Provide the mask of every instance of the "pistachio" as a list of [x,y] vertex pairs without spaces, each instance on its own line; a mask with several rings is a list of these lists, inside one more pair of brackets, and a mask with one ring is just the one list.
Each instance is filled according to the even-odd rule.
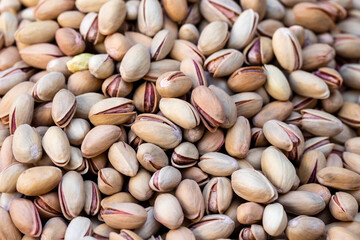
[[184,214],[181,208],[181,206],[179,202],[176,197],[171,194],[165,193],[158,195],[158,196],[155,201],[154,206],[154,216],[157,221],[161,223],[165,226],[170,229],[175,229],[179,227],[182,223],[184,218]]
[[207,86],[207,80],[205,76],[205,73],[200,63],[197,61],[191,58],[186,58],[181,61],[180,70],[192,80],[192,87],[195,88],[198,86],[202,85]]
[[324,168],[318,172],[316,176],[319,183],[326,186],[335,188],[341,190],[355,190],[360,188],[359,184],[357,182],[358,178],[359,180],[360,175],[350,170],[342,168],[332,167],[326,167]]
[[89,59],[94,55],[87,53],[83,53],[73,57],[73,58],[66,63],[67,67],[70,72],[76,72],[84,70],[88,70],[89,66],[88,68]]
[[79,216],[71,220],[66,230],[64,239],[69,239],[74,238],[79,239],[83,239],[83,237],[87,236],[91,236],[92,232],[92,223],[89,218]]
[[175,38],[173,34],[168,30],[165,29],[160,31],[154,36],[152,41],[150,50],[152,59],[156,61],[164,59],[170,52],[174,44]]
[[287,225],[288,219],[287,221],[287,216],[282,205],[278,203],[274,203],[266,206],[264,210],[263,217],[263,226],[265,231],[271,236],[279,236],[285,229]]
[[247,118],[249,118],[258,113],[261,109],[263,104],[263,100],[261,96],[258,94],[254,92],[243,92],[231,96],[235,103],[237,111],[237,116],[243,116]]
[[49,166],[42,166],[30,168],[26,170],[20,174],[16,185],[17,191],[28,196],[37,196],[42,195],[49,192],[56,187],[59,183],[61,179],[62,175],[61,170],[55,167]]
[[225,154],[216,152],[210,152],[206,153],[200,157],[200,161],[198,164],[201,169],[205,172],[214,176],[229,176],[239,168],[238,164],[235,159]]
[[170,230],[166,235],[166,239],[172,239],[177,240],[184,239],[195,240],[195,236],[188,228],[184,227],[180,227],[180,228],[174,230]]
[[121,173],[127,176],[131,177],[136,175],[138,170],[139,166],[136,156],[136,153],[134,149],[130,146],[124,142],[115,142],[109,149],[108,156],[109,160],[113,167]]
[[[81,151],[84,157],[89,158],[91,158],[99,155],[104,152],[115,142],[120,138],[121,134],[121,130],[119,127],[111,125],[99,125],[90,130],[86,135],[81,146]],[[106,139],[102,137],[107,136]]]
[[1,182],[0,187],[1,192],[5,193],[9,193],[16,192],[16,185],[18,178],[21,174],[24,171],[28,168],[25,164],[14,162],[8,166],[4,167],[0,173],[0,178]]
[[31,237],[39,237],[42,231],[42,226],[39,214],[34,204],[30,200],[24,199],[14,199],[10,206],[9,212],[12,220],[14,224],[22,233]]
[[234,49],[223,49],[218,51],[217,51],[209,56],[204,63],[204,68],[208,70],[208,72],[212,73],[214,77],[223,77],[231,74],[237,69],[241,67],[244,61],[244,58],[242,53]]
[[246,202],[248,203],[243,203],[238,206],[237,209],[237,220],[242,224],[253,224],[258,222],[262,220],[263,216],[264,208],[263,206],[257,203],[251,202]]
[[230,1],[207,0],[206,0],[204,1],[200,1],[200,9],[201,13],[207,21],[211,22],[219,20],[227,22],[230,26],[234,23],[239,16],[241,12],[241,8],[240,7],[237,3]]
[[274,56],[272,46],[272,42],[270,38],[264,37],[257,37],[259,38],[255,38],[251,43],[250,42],[244,50],[245,62],[250,65],[257,65],[266,64],[270,62],[273,58]]
[[205,58],[203,55],[196,46],[192,43],[188,41],[184,40],[175,40],[174,45],[170,53],[170,57],[171,57],[176,60],[181,61],[182,61],[187,58],[191,58],[196,61],[202,65]]
[[324,201],[321,196],[320,196],[315,193],[305,191],[301,191],[297,190],[298,191],[291,191],[279,197],[277,200],[284,208],[286,212],[291,213],[298,215],[314,215],[320,212],[325,209],[326,205]]
[[57,18],[59,14],[67,10],[70,10],[74,8],[75,2],[70,0],[67,0],[62,3],[59,2],[55,0],[46,0],[38,3],[35,8],[34,13],[37,19],[42,20],[46,20],[53,19]]
[[314,150],[310,150],[304,154],[300,164],[299,171],[300,172],[298,172],[301,183],[310,183],[315,182],[316,178],[317,172],[326,167],[326,159],[323,153],[319,151]]
[[40,196],[34,199],[34,204],[36,207],[41,217],[47,218],[61,216],[61,211],[59,199],[57,192],[50,192],[48,193]]
[[143,167],[149,171],[154,172],[155,172],[168,165],[169,161],[167,156],[163,150],[161,148],[154,144],[148,143],[144,143],[139,146],[137,152],[137,156],[136,154],[137,159]]
[[251,9],[248,9],[241,13],[241,14],[236,20],[231,30],[229,39],[228,43],[228,47],[240,50],[242,49],[250,43],[253,38],[254,37],[257,26],[259,19],[259,15]]
[[98,185],[99,189],[103,194],[108,195],[112,195],[122,190],[124,180],[122,175],[117,171],[115,169],[108,167],[110,168],[103,168],[98,171]]
[[54,39],[55,35],[55,33],[58,29],[59,28],[58,24],[54,21],[50,20],[45,20],[47,21],[37,21],[30,23],[25,26],[21,28],[14,34],[15,40],[26,44],[30,44],[43,43],[50,42]]
[[20,94],[13,103],[9,111],[9,122],[10,134],[14,134],[16,130],[17,126],[19,126],[23,124],[31,124],[34,108],[34,99],[28,94]]
[[235,92],[240,92],[253,91],[258,88],[262,86],[265,82],[267,77],[262,67],[252,66],[248,67],[244,67],[237,70],[231,75],[227,83],[230,89]]
[[149,185],[154,191],[161,192],[167,192],[171,191],[180,183],[181,179],[181,174],[179,170],[171,166],[166,166],[158,170],[154,173],[149,181]]
[[175,195],[179,202],[184,212],[184,215],[186,218],[196,222],[197,221],[198,221],[204,216],[205,206],[202,194],[200,188],[197,183],[193,180],[189,179],[183,179],[185,180],[181,181],[176,190]]
[[207,214],[214,213],[218,213],[223,214],[229,207],[231,203],[233,193],[232,190],[230,180],[224,177],[214,177],[206,184],[203,190],[203,194],[205,202],[205,207]]
[[85,203],[85,190],[84,183],[83,179],[80,174],[74,171],[69,171],[63,176],[58,188],[59,199],[60,201],[61,210],[63,214],[66,219],[70,220],[78,216],[84,207]]
[[241,169],[234,172],[231,177],[231,181],[232,187],[235,193],[239,196],[249,201],[260,203],[267,203],[275,201],[278,197],[278,194],[275,188],[267,178],[262,174],[258,171],[252,169],[246,168],[248,169]]
[[150,68],[150,55],[148,50],[145,46],[140,44],[135,44],[137,45],[132,46],[125,54],[120,66],[120,73],[123,79],[128,82],[133,82],[138,80],[144,76],[146,75]]
[[163,16],[160,3],[158,1],[154,0],[141,0],[138,13],[137,22],[140,32],[148,36],[153,36],[162,28],[163,24]]
[[100,101],[95,104],[90,108],[89,115],[89,121],[96,126],[100,125],[113,124],[115,125],[124,123],[131,119],[135,115],[133,101],[129,99],[113,97],[114,98],[108,98]]
[[52,72],[46,74],[37,81],[32,90],[32,95],[34,99],[36,102],[51,101],[56,94],[65,84],[65,77],[62,73],[56,72]]
[[359,118],[358,116],[360,109],[358,104],[351,102],[344,102],[344,103],[338,114],[339,118],[345,123],[352,127],[358,127],[359,123]]
[[135,121],[131,127],[131,130],[138,136],[147,142],[152,143],[164,148],[171,148],[175,147],[181,143],[182,137],[180,128],[176,125],[166,118],[159,115],[151,114],[141,114],[136,117]]
[[124,21],[126,16],[126,12],[125,1],[114,0],[113,1],[109,1],[102,5],[99,11],[98,20],[99,27],[99,32],[104,35],[108,35],[116,32],[120,27]]
[[103,42],[105,36],[101,34],[99,30],[99,21],[98,14],[93,12],[89,12],[91,13],[86,14],[84,18],[82,19],[81,24],[79,28],[81,34],[84,40],[86,40],[94,44],[96,44],[100,42]]
[[62,218],[58,217],[55,217],[50,219],[45,223],[41,237],[42,235],[43,239],[44,237],[49,238],[64,238],[67,226],[67,224]]
[[103,93],[106,97],[125,97],[131,92],[133,88],[133,84],[131,83],[125,82],[119,74],[117,74],[111,76],[104,81],[102,85],[102,89]]
[[129,191],[133,197],[134,196],[137,200],[141,201],[144,201],[149,200],[152,196],[154,192],[149,185],[149,182],[151,178],[151,175],[147,170],[140,168],[136,175],[130,178],[129,183]]
[[156,89],[157,91],[161,96],[162,97],[166,98],[179,97],[185,94],[190,90],[192,86],[192,82],[190,78],[183,73],[179,71],[171,71],[173,72],[168,72],[163,74],[159,76],[156,82]]
[[69,123],[75,114],[77,105],[76,102],[75,96],[69,91],[64,89],[62,89],[56,93],[53,99],[52,109],[51,113],[54,121],[56,125],[62,128],[66,127]]
[[42,151],[40,135],[36,131],[34,128],[27,124],[21,124],[16,130],[14,134],[12,146],[13,154],[15,158],[18,162],[27,163],[34,163],[40,160],[42,156],[43,151]]
[[227,40],[228,40],[230,35],[228,31],[227,30],[228,25],[224,22],[220,21],[216,21],[209,23],[203,30],[200,35],[198,42],[198,49],[205,55],[209,55],[223,48],[226,44]]
[[267,74],[267,80],[264,86],[267,92],[274,98],[281,101],[288,101],[291,95],[291,89],[288,81],[285,76],[280,70],[280,69],[273,65],[264,65],[266,76]]
[[329,204],[329,208],[332,215],[337,219],[341,221],[353,221],[357,212],[358,205],[356,200],[351,194],[344,192],[337,192],[332,196],[330,201]]
[[8,211],[1,207],[0,210],[0,218],[3,223],[0,228],[0,237],[9,239],[10,240],[21,239],[21,234],[14,224],[8,212]]
[[58,47],[58,46],[52,44],[46,43],[37,43],[39,44],[34,44],[24,48],[19,52],[21,57],[25,63],[26,62],[29,65],[38,68],[42,69],[46,69],[47,64],[52,60],[59,57],[63,56],[63,54]]
[[250,123],[249,122],[246,118],[242,117],[238,117],[235,123],[228,131],[226,135],[225,142],[225,147],[227,151],[231,156],[240,158],[244,158],[246,155],[250,147],[251,137]]
[[233,220],[229,217],[225,215],[221,214],[211,214],[213,215],[208,215],[203,217],[199,222],[191,224],[189,227],[197,239],[210,239],[212,238],[217,239],[226,238],[230,236],[233,231],[235,227],[235,224]]
[[[312,217],[301,215],[288,221],[288,224],[286,230],[286,236],[290,239],[304,239],[308,240],[320,238],[325,231],[325,226],[324,222],[319,219],[315,217]],[[307,233],[306,234],[305,238],[303,235],[305,231]]]
[[260,112],[259,112],[254,116],[252,121],[255,127],[261,127],[269,120],[275,119],[276,120],[283,121],[289,116],[290,116],[291,112],[293,109],[293,104],[289,101],[274,101],[264,106]]

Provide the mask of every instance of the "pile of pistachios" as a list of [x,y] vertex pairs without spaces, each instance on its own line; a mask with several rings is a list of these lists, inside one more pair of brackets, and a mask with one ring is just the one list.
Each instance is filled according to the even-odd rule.
[[218,239],[261,240],[273,239],[304,240],[360,240],[360,0],[46,0],[0,0],[0,240],[214,240]]

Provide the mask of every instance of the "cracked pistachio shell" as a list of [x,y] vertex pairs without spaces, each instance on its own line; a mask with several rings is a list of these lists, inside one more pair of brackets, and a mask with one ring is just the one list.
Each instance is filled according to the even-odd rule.
[[235,92],[238,92],[253,91],[261,87],[266,82],[267,76],[264,71],[263,67],[257,66],[249,66],[247,67],[243,67],[237,70],[232,74],[228,80],[227,84],[230,89]]
[[249,118],[260,112],[261,109],[263,105],[263,101],[262,97],[258,94],[254,92],[243,92],[241,93],[235,94],[231,96],[231,97],[235,103],[237,111],[237,115],[238,117],[243,116],[247,118]]
[[153,37],[150,48],[151,58],[156,61],[164,59],[170,52],[174,44],[175,38],[175,36],[168,30],[164,29],[160,31]]
[[275,31],[273,36],[272,43],[274,54],[277,60],[283,68],[290,72],[297,70],[301,68],[303,63],[303,59],[300,45],[295,35],[289,29],[285,28],[280,28]]
[[145,141],[151,143],[158,145],[160,147],[168,149],[169,148],[173,148],[180,144],[182,138],[181,129],[176,125],[166,118],[159,115],[151,114],[141,114],[136,117],[134,124],[132,124],[131,129],[136,135]]
[[198,113],[193,106],[189,103],[183,100],[176,98],[161,98],[159,106],[161,111],[164,115],[166,117],[172,121],[179,126],[185,129],[190,129],[194,128],[200,124],[200,118]]
[[33,82],[26,81],[18,84],[11,88],[2,98],[0,102],[0,116],[2,124],[8,124],[9,122],[9,114],[11,106],[18,96],[24,93],[31,93],[31,90],[34,84]]
[[18,162],[27,163],[34,163],[38,161],[42,156],[41,140],[38,132],[34,128],[27,124],[21,124],[16,130],[13,137],[12,146],[13,154],[15,158]]
[[351,194],[344,192],[336,192],[331,198],[330,202],[329,203],[329,209],[333,217],[341,221],[354,221],[354,219],[358,211],[358,204],[356,200]]
[[159,1],[155,0],[141,0],[138,13],[137,22],[139,29],[140,32],[150,37],[154,36],[163,26],[163,16],[161,6]]
[[180,204],[176,197],[171,194],[167,193],[165,193],[157,196],[155,200],[154,207],[154,216],[156,220],[165,226],[170,229],[176,229],[181,226],[182,223],[184,219],[184,214],[183,212]]
[[344,102],[344,103],[338,114],[339,118],[345,123],[352,127],[354,127],[356,128],[360,126],[360,105],[356,103],[350,102]]
[[60,169],[56,167],[50,166],[41,166],[37,167],[33,167],[26,170],[19,176],[16,186],[18,192],[23,194],[27,196],[37,196],[45,194],[49,192],[55,188],[59,183],[62,177],[62,173]]
[[30,237],[39,237],[42,231],[42,226],[40,217],[38,212],[34,204],[30,200],[26,199],[15,199],[11,202],[9,212],[12,220],[17,229],[24,234]]
[[244,50],[244,54],[245,62],[249,65],[259,65],[268,63],[272,60],[274,56],[272,46],[272,41],[270,38],[266,37],[257,37],[259,38],[255,38],[251,43],[250,42]]
[[147,213],[145,209],[140,205],[133,203],[115,203],[104,207],[101,211],[101,216],[105,222],[108,226],[117,229],[135,229],[141,227],[146,221],[147,217]]
[[216,21],[209,23],[201,32],[197,46],[201,53],[205,55],[209,55],[221,49],[225,46],[230,35],[228,31],[228,26],[226,22],[220,21]]
[[292,93],[292,89],[291,89],[288,81],[284,74],[283,74],[279,68],[273,65],[264,65],[265,72],[267,75],[267,80],[264,86],[268,94],[270,95],[277,100],[284,101],[288,101]]
[[122,175],[117,171],[114,169],[110,167],[105,167],[107,168],[103,168],[98,171],[98,178],[97,180],[99,189],[103,194],[108,195],[112,195],[116,193],[120,192],[123,186],[124,179]]
[[306,191],[302,191],[296,190],[298,191],[291,191],[281,196],[276,200],[285,208],[286,212],[291,213],[297,215],[315,215],[324,210],[326,206],[326,205],[322,197],[318,194]]
[[251,9],[248,9],[241,13],[241,14],[236,20],[231,30],[230,35],[228,42],[228,47],[240,50],[242,49],[251,42],[255,34],[259,19],[259,15]]
[[105,80],[102,85],[102,89],[103,93],[106,97],[125,97],[130,94],[133,88],[133,84],[131,83],[125,82],[119,74],[115,74],[117,75],[113,75]]
[[180,71],[172,71],[163,74],[159,76],[156,82],[156,89],[160,96],[166,98],[179,97],[186,94],[190,90],[192,86],[192,82],[191,78],[187,76],[183,73]]
[[291,240],[299,240],[301,239],[308,240],[318,239],[324,234],[325,230],[325,226],[324,222],[320,219],[315,217],[311,217],[303,215],[301,215],[288,221],[288,224],[286,230],[286,236]]
[[232,187],[235,193],[242,198],[249,201],[260,203],[269,203],[274,201],[278,198],[278,194],[275,188],[267,178],[263,174],[258,171],[248,168],[246,169],[241,169],[234,172],[231,176],[231,181]]
[[78,173],[74,171],[68,171],[63,177],[59,185],[58,190],[59,197],[61,210],[63,214],[66,219],[70,220],[76,217],[80,214],[84,207],[85,203],[85,191],[84,182],[82,176]]
[[200,85],[208,86],[207,85],[207,81],[204,70],[200,63],[197,61],[191,58],[185,58],[185,59],[181,61],[180,67],[180,71],[184,73],[186,75],[191,78],[192,82],[192,87],[195,88]]
[[52,60],[59,57],[63,56],[63,54],[60,49],[56,45],[48,43],[40,43],[38,44],[34,44],[26,47],[20,50],[20,55],[24,62],[25,62],[29,65],[35,67],[35,68],[46,69],[48,63]]
[[176,190],[175,195],[179,202],[184,212],[184,216],[188,219],[194,221],[198,221],[204,216],[205,206],[203,196],[200,188],[196,181],[195,181],[191,179],[183,179],[185,180],[181,181]]
[[138,147],[137,154],[137,159],[144,168],[151,172],[155,172],[168,165],[169,165],[169,161],[167,156],[163,150],[161,148],[154,144],[150,143],[143,143]]
[[264,210],[263,217],[263,221],[262,219],[264,230],[271,236],[277,236],[281,235],[286,228],[287,226],[288,221],[286,213],[283,206],[281,204],[277,203],[273,203],[266,206]]
[[195,165],[197,162],[199,158],[199,152],[195,145],[193,143],[187,142],[183,142],[175,148],[173,152],[171,157],[171,161],[172,165],[178,168],[187,168]]
[[284,193],[289,192],[295,182],[296,176],[296,171],[293,165],[289,160],[280,150],[276,148],[271,146],[266,149],[263,153],[261,159],[261,168],[263,173],[268,179],[272,183],[279,193]]
[[88,65],[90,73],[95,77],[99,79],[105,79],[113,74],[115,66],[114,62],[111,57],[107,54],[97,54],[92,56],[89,60]]
[[264,124],[263,128],[263,132],[266,138],[270,143],[276,147],[286,151],[288,152],[293,150],[293,148],[295,148],[300,144],[301,138],[291,126],[287,124],[277,120],[269,120]]
[[319,110],[311,109],[303,109],[305,110],[301,110],[302,116],[302,120],[301,118],[300,124],[303,130],[305,130],[317,136],[327,136],[331,137],[336,135],[340,133],[343,129],[343,125],[341,121],[337,118],[330,114]]
[[173,190],[180,182],[182,177],[180,172],[178,169],[171,166],[166,166],[156,171],[152,176],[149,182],[149,186],[155,191],[160,192],[168,192]]
[[262,225],[253,224],[249,227],[245,227],[240,231],[239,236],[239,240],[244,240],[253,238],[253,237],[257,240],[263,240],[267,239],[267,235]]
[[225,114],[225,119],[224,123],[221,124],[220,127],[225,128],[230,128],[235,124],[237,116],[236,111],[236,106],[232,98],[222,89],[221,88],[214,85],[210,85],[209,88],[217,97],[220,101],[223,106]]
[[201,156],[198,165],[203,171],[214,176],[229,176],[238,169],[239,169],[239,166],[236,160],[228,155],[222,153],[216,152],[208,152]]
[[89,169],[89,165],[87,160],[82,156],[81,151],[80,149],[72,146],[70,148],[70,159],[69,163],[65,166],[64,165],[64,169],[68,171],[73,170],[78,172],[81,174],[86,174]]
[[54,164],[61,167],[67,165],[70,160],[70,144],[65,132],[59,127],[55,126],[51,126],[46,132],[42,139],[42,145],[46,153]]
[[113,167],[121,173],[127,176],[131,177],[136,175],[138,171],[139,167],[139,164],[136,157],[136,153],[134,149],[130,146],[124,142],[117,142],[113,144],[112,145],[109,150],[108,155],[109,160]]
[[8,211],[1,207],[0,208],[0,220],[3,224],[0,225],[0,236],[2,239],[15,240],[20,240],[22,235],[15,225],[14,224],[10,216]]
[[206,184],[203,190],[203,195],[205,202],[205,207],[207,214],[216,213],[224,214],[225,212],[229,207],[230,206],[233,195],[233,193],[230,180],[224,177],[214,177]]
[[207,239],[225,239],[231,235],[235,228],[235,224],[233,220],[229,217],[227,215],[219,214],[211,214],[213,215],[208,215],[203,217],[200,221],[189,225],[190,230],[193,232],[197,240],[198,239],[204,240]]
[[24,164],[16,162],[15,162],[7,166],[1,170],[0,175],[0,191],[3,193],[9,193],[16,192],[16,185],[18,178],[21,174],[24,171],[29,167]]
[[58,193],[56,192],[49,192],[49,193],[39,196],[34,199],[34,203],[41,217],[48,219],[49,218],[61,216],[61,210]]
[[326,167],[317,172],[317,173],[316,177],[318,182],[323,185],[329,187],[330,187],[341,190],[356,190],[360,189],[360,175],[350,170],[342,168],[334,167]]
[[201,14],[208,22],[219,21],[224,21],[230,26],[232,26],[241,13],[241,9],[239,5],[236,2],[228,0],[212,0],[214,1],[207,0],[203,0],[201,1],[200,2],[200,10]]
[[84,157],[87,158],[91,158],[99,155],[107,150],[114,142],[118,141],[121,136],[122,135],[121,130],[118,126],[110,125],[100,125],[91,129],[86,135],[82,143],[81,147],[81,151]]
[[244,158],[249,150],[251,141],[251,133],[250,124],[247,118],[241,116],[239,117],[238,117],[235,123],[227,132],[225,139],[225,146],[226,150],[231,156],[239,158]]
[[64,89],[62,89],[56,93],[53,99],[52,104],[51,114],[54,121],[56,125],[62,128],[66,127],[69,123],[75,114],[77,105],[76,100],[76,99],[73,93],[68,90]]
[[122,0],[111,0],[102,5],[99,11],[98,20],[99,28],[99,32],[104,35],[109,35],[116,32],[124,22],[126,15],[126,9],[125,2]]
[[121,77],[126,81],[128,82],[132,82],[137,81],[147,74],[146,73],[150,70],[150,54],[148,50],[148,48],[141,44],[136,44],[129,49],[124,56],[123,60],[121,61],[120,70]]
[[215,94],[215,93],[205,86],[198,86],[192,91],[191,98],[191,103],[199,113],[201,119],[206,128],[211,132],[215,132],[218,127],[219,126],[224,123],[226,119],[225,112],[224,108],[221,102]]
[[55,35],[55,32],[58,30],[59,26],[56,21],[48,20],[44,21],[39,21],[31,22],[23,27],[17,30],[14,35],[16,41],[18,41],[25,44],[32,44],[50,42],[54,39]]
[[130,194],[138,200],[140,201],[144,201],[149,200],[152,196],[154,192],[149,186],[149,182],[151,178],[151,174],[146,170],[142,168],[140,168],[136,175],[130,178],[128,186]]
[[58,91],[65,86],[65,77],[62,73],[58,72],[51,72],[46,74],[37,81],[34,86],[32,90],[32,95],[35,101],[38,102],[42,102],[51,101]]
[[20,94],[13,103],[9,111],[9,124],[10,134],[14,134],[15,131],[17,127],[23,124],[31,124],[33,116],[34,106],[34,100],[31,96],[30,94]]
[[213,77],[224,77],[230,75],[236,70],[240,68],[243,64],[244,60],[244,56],[243,55],[240,51],[233,49],[222,49],[218,51],[217,51],[212,54],[206,59],[204,63],[204,67],[208,72],[213,74]]
[[315,182],[316,178],[316,175],[318,171],[326,167],[326,159],[323,153],[319,151],[314,150],[310,150],[303,155],[298,172],[298,175],[302,184]]
[[99,22],[98,13],[93,12],[89,12],[91,13],[86,14],[84,18],[82,20],[80,25],[79,30],[84,40],[86,40],[91,43],[95,44],[103,42],[104,38],[104,34],[103,36],[99,31]]
[[90,122],[96,126],[101,125],[118,125],[126,122],[132,118],[136,114],[134,110],[135,107],[132,100],[126,98],[110,97],[112,98],[107,98],[100,101],[95,104],[91,107],[88,115]]
[[78,216],[80,217],[75,217],[75,218],[71,220],[66,230],[65,234],[64,239],[85,239],[82,237],[90,236],[92,235],[93,227],[93,225],[90,219],[86,217],[84,217]]

